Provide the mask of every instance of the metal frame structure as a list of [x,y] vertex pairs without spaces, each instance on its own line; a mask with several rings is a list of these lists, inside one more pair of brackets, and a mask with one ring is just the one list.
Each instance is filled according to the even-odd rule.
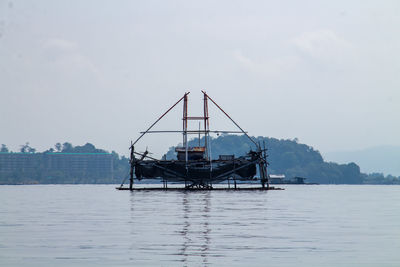
[[[267,169],[268,164],[265,143],[263,148],[251,137],[204,91],[202,91],[204,97],[203,100],[203,116],[197,117],[192,117],[188,116],[188,96],[190,92],[186,93],[164,113],[145,131],[139,133],[141,134],[135,141],[131,143],[130,150],[130,176],[129,190],[133,190],[135,167],[140,162],[147,158],[154,161],[158,161],[158,160],[149,156],[149,152],[147,150],[143,153],[139,153],[134,150],[135,145],[145,134],[158,133],[182,133],[183,141],[183,147],[185,150],[185,158],[186,176],[184,177],[180,174],[172,170],[159,165],[155,165],[156,168],[160,168],[169,175],[173,175],[185,181],[185,189],[195,188],[211,189],[213,180],[217,180],[222,179],[228,175],[233,174],[248,165],[256,163],[258,165],[260,176],[260,181],[263,189],[269,189],[269,183]],[[210,137],[210,133],[242,133],[257,147],[256,151],[251,151],[248,153],[252,153],[252,160],[247,164],[230,170],[215,177],[211,177],[212,167]],[[209,182],[198,184],[193,183],[187,186],[187,181],[190,181],[188,166],[189,161],[188,156],[189,149],[188,142],[188,134],[198,134],[200,143],[200,135],[204,135],[205,160],[209,161],[210,171],[210,177]],[[152,128],[167,114],[178,105],[183,100],[182,127],[182,131],[151,131]],[[239,129],[239,131],[211,131],[209,125],[208,99]],[[199,120],[199,130],[188,130],[188,120]],[[164,188],[167,188],[167,179],[163,177]],[[203,123],[203,129],[200,129],[201,120]],[[138,160],[135,156],[135,154],[141,157]]]

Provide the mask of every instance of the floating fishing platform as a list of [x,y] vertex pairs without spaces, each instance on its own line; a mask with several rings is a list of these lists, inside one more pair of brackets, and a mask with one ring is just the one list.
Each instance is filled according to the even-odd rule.
[[[131,142],[130,151],[130,161],[129,188],[124,187],[125,178],[118,190],[150,190],[239,190],[243,191],[260,190],[281,190],[270,186],[267,171],[268,164],[265,143],[263,147],[251,137],[203,90],[203,116],[188,116],[188,98],[189,92],[186,93],[162,115],[144,132],[140,132],[140,136],[133,142]],[[154,133],[178,133],[183,135],[183,145],[175,148],[177,158],[168,160],[165,156],[161,159],[157,159],[149,156],[150,152],[146,148],[146,152],[140,153],[135,151],[135,144],[146,134],[151,134]],[[244,134],[254,145],[255,150],[250,150],[246,155],[238,157],[234,155],[219,155],[218,159],[213,159],[211,155],[211,150],[210,133],[234,133]],[[167,114],[179,104],[183,100],[183,114],[182,118],[183,126],[182,130],[174,131],[152,131],[151,129]],[[210,130],[209,121],[208,104],[210,100],[239,130],[234,131],[216,130]],[[137,179],[161,179],[163,183],[163,188],[146,188],[134,187],[134,181]],[[261,187],[238,187],[236,181],[250,181],[259,180]],[[189,147],[188,138],[190,134],[198,135],[199,142],[198,146]],[[199,121],[199,130],[188,129],[188,121]],[[183,188],[171,187],[166,186],[169,182],[185,184]],[[224,181],[228,181],[228,188],[214,187],[212,186]],[[256,178],[257,170],[260,176]],[[230,181],[235,185],[230,187]],[[203,134],[204,138],[200,139]]]
[[126,187],[119,187],[115,188],[118,190],[139,191],[205,191],[203,190],[210,191],[260,191],[279,190],[283,190],[285,189],[281,188],[269,186],[268,188],[264,187],[247,187],[249,188],[244,187],[230,188],[224,187],[220,187],[216,188],[216,187],[205,189],[178,187],[169,187],[165,188],[159,187],[156,188],[152,187],[135,187],[131,189]]

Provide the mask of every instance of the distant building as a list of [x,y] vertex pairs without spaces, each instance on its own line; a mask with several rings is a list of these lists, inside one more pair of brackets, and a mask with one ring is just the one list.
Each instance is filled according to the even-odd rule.
[[10,152],[0,152],[0,173],[5,173],[17,171],[29,171],[33,170],[37,168],[38,160],[37,154],[31,153],[24,153],[20,152],[16,153]]
[[269,174],[269,179],[270,183],[275,184],[283,184],[285,179],[285,175],[284,174],[280,174],[276,175],[271,174],[270,176]]
[[107,153],[45,153],[45,161],[48,164],[46,169],[53,171],[61,171],[65,173],[69,173],[71,175],[77,175],[85,173],[92,176],[105,177],[113,178],[113,163],[111,154]]
[[111,153],[10,153],[6,153],[0,153],[0,173],[3,177],[7,174],[39,172],[43,176],[53,176],[58,175],[64,177],[71,177],[79,179],[91,177],[93,179],[101,178],[102,180],[106,179],[113,180],[113,161]]
[[284,174],[280,174],[278,175],[269,175],[269,180],[271,184],[305,184],[305,181],[303,181],[307,178],[299,177],[297,176],[290,179],[286,178]]

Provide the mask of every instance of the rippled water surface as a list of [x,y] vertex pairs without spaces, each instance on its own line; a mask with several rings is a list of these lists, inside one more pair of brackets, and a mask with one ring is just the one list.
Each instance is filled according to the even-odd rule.
[[200,191],[194,192],[172,191],[116,191],[112,185],[38,185],[34,186],[0,186],[0,266],[201,266],[205,265],[226,266],[400,266],[400,186],[369,186],[321,185],[305,186],[298,185],[284,186],[287,190],[262,192],[258,191]]

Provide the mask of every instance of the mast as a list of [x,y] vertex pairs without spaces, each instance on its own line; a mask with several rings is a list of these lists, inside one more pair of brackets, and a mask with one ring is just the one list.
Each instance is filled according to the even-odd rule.
[[188,154],[188,150],[187,135],[187,131],[188,113],[188,109],[187,111],[188,105],[188,101],[187,94],[184,95],[183,112],[183,145],[185,148],[185,155],[186,167],[187,169]]
[[211,159],[211,157],[209,149],[209,124],[208,105],[208,99],[206,93],[203,91],[202,91],[204,95],[204,117],[203,115],[204,122],[204,126],[205,144],[205,150],[206,159]]

